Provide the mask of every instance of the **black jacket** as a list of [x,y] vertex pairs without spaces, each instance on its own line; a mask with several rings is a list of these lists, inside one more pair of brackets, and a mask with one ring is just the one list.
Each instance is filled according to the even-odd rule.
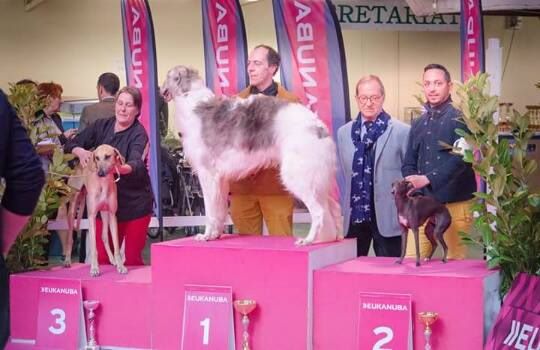
[[114,131],[115,117],[98,120],[86,128],[72,140],[68,140],[64,148],[66,152],[70,152],[76,147],[81,147],[87,150],[92,150],[98,146],[103,144],[107,144],[117,148],[126,161],[133,169],[132,173],[126,175],[122,175],[120,180],[117,184],[118,188],[118,208],[117,215],[118,221],[126,221],[136,219],[152,213],[153,209],[153,197],[151,189],[150,180],[146,166],[142,158],[144,150],[148,142],[148,138],[145,130],[141,123],[137,120],[126,130],[116,133]]
[[408,147],[402,167],[402,176],[417,175],[426,175],[431,183],[421,191],[426,195],[430,195],[444,203],[458,202],[471,199],[476,189],[476,182],[474,173],[470,164],[464,162],[461,156],[451,154],[439,141],[451,145],[461,137],[456,134],[455,129],[462,129],[467,130],[466,126],[460,119],[460,112],[453,107],[450,99],[436,107],[425,106],[426,112],[419,118],[413,122],[409,137]]

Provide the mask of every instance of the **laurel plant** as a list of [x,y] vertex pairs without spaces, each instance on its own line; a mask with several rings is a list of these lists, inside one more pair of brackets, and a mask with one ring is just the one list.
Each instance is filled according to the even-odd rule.
[[[61,146],[55,146],[46,177],[46,181],[33,214],[10,250],[7,261],[8,269],[12,272],[17,272],[35,269],[40,266],[46,264],[44,248],[46,237],[49,233],[47,226],[49,220],[70,192],[70,188],[63,179],[72,172],[67,163],[74,156],[64,154]],[[37,122],[36,112],[44,107],[44,101],[38,97],[36,86],[30,84],[10,85],[9,100],[26,129],[29,137],[35,148],[45,138],[57,137]]]
[[539,176],[536,161],[526,158],[528,143],[534,133],[529,127],[529,114],[521,114],[514,110],[512,114],[499,121],[506,123],[509,128],[509,138],[501,138],[498,127],[493,118],[498,106],[498,98],[487,93],[488,82],[486,73],[475,75],[456,89],[459,99],[458,108],[463,112],[463,119],[470,133],[459,129],[455,131],[465,139],[472,149],[464,151],[464,160],[472,164],[475,171],[486,183],[488,190],[484,192],[475,192],[475,197],[480,200],[472,207],[475,215],[474,228],[480,238],[465,234],[461,238],[469,243],[481,245],[484,249],[489,268],[499,268],[502,276],[501,293],[506,293],[516,275],[521,272],[540,276],[540,260],[538,256],[540,249],[540,194],[531,190],[526,180],[532,176]]

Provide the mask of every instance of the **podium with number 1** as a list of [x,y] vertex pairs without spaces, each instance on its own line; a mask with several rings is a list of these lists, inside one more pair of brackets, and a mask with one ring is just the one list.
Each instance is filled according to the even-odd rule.
[[199,349],[212,350],[222,350],[226,349],[231,350],[235,350],[234,331],[232,301],[232,288],[219,286],[185,285],[184,308],[182,334],[182,350],[195,350]]

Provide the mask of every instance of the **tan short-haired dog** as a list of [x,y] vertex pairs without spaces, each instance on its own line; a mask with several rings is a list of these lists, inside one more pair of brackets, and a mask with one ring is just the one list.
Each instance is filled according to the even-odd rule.
[[[118,207],[117,198],[117,187],[115,182],[114,173],[118,173],[117,167],[125,162],[118,150],[110,145],[100,145],[93,153],[93,158],[86,168],[79,167],[72,178],[68,181],[69,185],[78,191],[70,199],[70,207],[68,213],[68,232],[67,237],[62,237],[65,258],[64,265],[71,266],[71,251],[73,243],[72,234],[73,228],[79,226],[74,223],[79,222],[84,210],[84,198],[86,195],[86,202],[89,224],[89,244],[90,276],[99,276],[99,268],[96,243],[96,216],[99,211],[103,223],[101,236],[111,264],[116,266],[118,273],[127,273],[120,251],[116,213]],[[114,255],[110,248],[108,236],[109,228],[112,236]]]

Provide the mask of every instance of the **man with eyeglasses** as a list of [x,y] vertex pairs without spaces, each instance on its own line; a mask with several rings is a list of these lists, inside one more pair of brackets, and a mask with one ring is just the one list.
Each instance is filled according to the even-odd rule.
[[383,109],[385,90],[380,78],[373,74],[360,78],[356,85],[356,100],[359,111],[357,118],[342,126],[338,131],[338,149],[340,162],[345,179],[345,188],[342,194],[342,207],[344,219],[344,232],[347,238],[357,238],[357,256],[367,256],[372,240],[375,256],[401,256],[401,232],[391,191],[391,183],[402,178],[401,167],[406,152],[409,129],[408,125],[390,117]]
[[[452,86],[450,75],[447,69],[439,64],[429,64],[424,68],[423,81],[423,89],[426,101],[425,110],[421,117],[414,121],[411,128],[408,147],[402,170],[403,176],[413,184],[415,190],[434,197],[439,201],[446,204],[452,217],[452,223],[445,234],[445,240],[448,246],[448,259],[465,259],[467,251],[466,246],[462,244],[458,232],[463,231],[469,231],[472,220],[470,206],[476,186],[475,176],[470,164],[464,162],[461,156],[452,154],[441,142],[451,145],[460,137],[454,132],[457,128],[466,129],[465,125],[460,121],[460,111],[453,107],[450,93]],[[430,252],[432,246],[422,231],[420,235],[420,255],[425,258]],[[413,235],[408,235],[407,256],[412,257],[416,256]]]

